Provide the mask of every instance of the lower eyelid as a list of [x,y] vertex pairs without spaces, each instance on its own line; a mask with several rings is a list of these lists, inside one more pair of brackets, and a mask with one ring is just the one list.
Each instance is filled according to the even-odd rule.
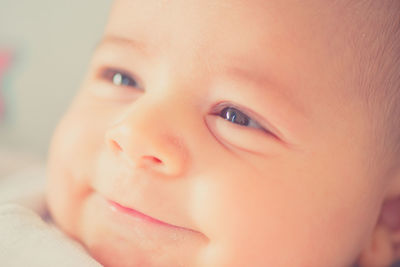
[[206,123],[213,136],[223,145],[231,147],[232,146],[241,150],[253,153],[260,154],[269,154],[273,151],[275,146],[279,144],[279,140],[278,140],[272,135],[268,133],[255,128],[244,128],[244,130],[242,126],[227,122],[227,121],[219,117],[214,115],[206,116]]
[[136,101],[144,92],[140,90],[134,90],[130,87],[124,86],[120,86],[118,87],[107,81],[103,79],[94,79],[90,86],[87,87],[92,95],[97,98],[101,99],[103,101],[118,103],[123,104],[128,104],[133,102],[131,101]]
[[264,129],[258,122],[252,119],[250,119],[252,125],[251,126],[249,125],[248,127],[260,129]]

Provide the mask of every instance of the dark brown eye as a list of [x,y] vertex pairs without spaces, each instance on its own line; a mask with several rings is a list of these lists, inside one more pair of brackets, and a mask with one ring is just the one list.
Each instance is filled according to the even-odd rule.
[[219,115],[223,118],[233,123],[238,124],[242,126],[249,126],[250,122],[251,119],[246,115],[242,112],[235,108],[231,107],[226,107],[221,111]]

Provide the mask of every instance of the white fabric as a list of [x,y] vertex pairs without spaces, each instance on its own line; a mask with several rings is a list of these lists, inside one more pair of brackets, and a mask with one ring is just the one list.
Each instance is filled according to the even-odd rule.
[[26,172],[6,178],[0,178],[0,266],[15,267],[23,267],[27,266],[36,267],[68,267],[72,266],[87,267],[100,267],[101,265],[91,258],[81,245],[56,228],[51,222],[47,222],[43,219],[46,215],[46,207],[44,199],[44,169]]

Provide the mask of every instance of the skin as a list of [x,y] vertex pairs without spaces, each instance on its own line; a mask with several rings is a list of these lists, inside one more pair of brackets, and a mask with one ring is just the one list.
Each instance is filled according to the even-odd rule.
[[[162,1],[155,0],[137,1],[118,0],[115,4],[102,41],[96,49],[87,77],[71,106],[56,129],[49,154],[47,199],[53,219],[64,231],[82,243],[97,260],[106,266],[189,266],[210,267],[233,266],[317,267],[324,266],[338,267],[353,266],[373,235],[388,185],[385,179],[376,179],[383,173],[379,166],[371,167],[370,161],[374,148],[370,125],[364,104],[354,88],[356,77],[351,68],[357,62],[346,44],[348,38],[347,15],[339,5],[330,5],[324,0],[294,1],[235,1],[231,0],[201,1],[186,0]],[[136,219],[127,219],[118,212],[112,217],[105,198],[177,227],[162,226]],[[237,108],[257,123],[246,126],[227,120],[222,109],[231,106]],[[118,85],[120,77],[132,79],[128,85]]]

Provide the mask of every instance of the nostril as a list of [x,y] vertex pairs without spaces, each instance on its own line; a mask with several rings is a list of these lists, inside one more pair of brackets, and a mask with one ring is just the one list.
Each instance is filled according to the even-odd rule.
[[162,162],[159,158],[152,156],[143,156],[143,160],[144,159],[153,163],[158,164],[162,163]]
[[114,140],[111,140],[110,143],[112,150],[117,151],[115,152],[119,152],[123,151],[122,147],[118,144],[119,143]]

